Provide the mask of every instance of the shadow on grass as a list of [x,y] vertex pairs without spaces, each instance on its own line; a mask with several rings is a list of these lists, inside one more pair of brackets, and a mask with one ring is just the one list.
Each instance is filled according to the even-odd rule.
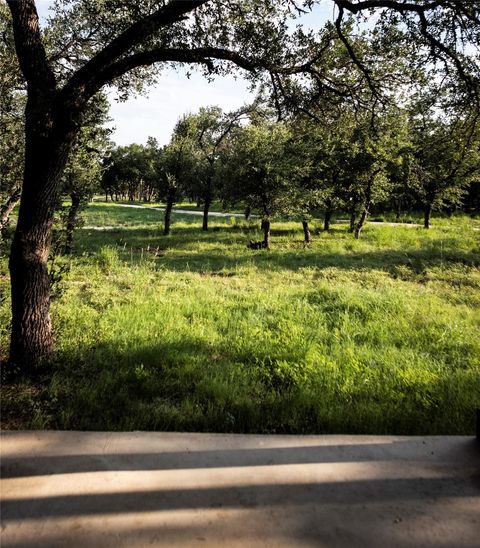
[[[90,241],[86,247],[93,252],[98,251],[104,246],[109,245],[117,248],[121,259],[132,265],[144,259],[155,261],[156,267],[176,272],[193,272],[209,274],[225,270],[234,271],[245,266],[252,266],[261,271],[283,270],[296,271],[303,268],[312,268],[316,269],[335,268],[356,271],[370,269],[382,270],[397,277],[396,269],[403,265],[411,274],[420,275],[428,268],[454,264],[475,267],[480,266],[480,259],[477,253],[472,252],[436,249],[430,245],[425,245],[423,249],[404,249],[400,250],[388,249],[377,251],[363,251],[334,253],[318,248],[302,248],[300,241],[296,249],[275,248],[270,251],[249,251],[237,242],[213,242],[208,238],[196,238],[186,241],[173,240],[166,238],[153,238],[151,231],[139,231],[136,235],[127,239],[114,235],[94,242]],[[195,246],[206,242],[209,244],[208,249],[196,251]]]
[[[354,251],[352,242],[347,240],[318,239],[314,247],[305,246],[301,240],[287,242],[278,242],[269,250],[252,251],[246,248],[246,243],[257,231],[239,230],[221,226],[217,234],[203,233],[195,227],[180,227],[172,236],[164,237],[156,229],[133,229],[84,234],[79,239],[77,253],[96,253],[106,245],[117,249],[122,260],[128,263],[137,263],[141,259],[148,258],[155,261],[157,267],[179,272],[190,272],[207,273],[224,269],[233,270],[248,265],[261,270],[297,270],[303,268],[323,269],[333,267],[348,270],[378,269],[396,275],[396,267],[405,266],[414,274],[420,274],[428,267],[457,264],[475,267],[480,266],[480,256],[476,253],[454,249],[457,241],[453,239],[443,239],[441,248],[435,241],[426,240],[418,246],[374,251]],[[332,252],[328,249],[335,244],[345,247],[338,252]],[[294,231],[286,230],[282,235],[299,234]],[[345,235],[344,231],[338,230],[338,234]]]
[[273,385],[255,355],[246,361],[226,346],[210,345],[192,336],[184,336],[179,341],[161,340],[121,350],[115,341],[100,343],[93,347],[76,346],[57,354],[57,365],[52,365],[52,377],[45,383],[41,399],[19,401],[19,388],[13,387],[10,396],[2,401],[2,411],[7,418],[20,406],[22,413],[29,409],[31,422],[12,426],[16,428],[51,428],[65,430],[129,431],[133,430],[305,434],[347,433],[354,434],[463,434],[474,431],[474,414],[469,405],[475,391],[473,375],[456,371],[446,372],[444,376],[426,384],[420,379],[403,388],[394,372],[384,378],[381,384],[354,383],[356,388],[345,393],[341,379],[326,376],[322,370],[312,370],[307,381]]

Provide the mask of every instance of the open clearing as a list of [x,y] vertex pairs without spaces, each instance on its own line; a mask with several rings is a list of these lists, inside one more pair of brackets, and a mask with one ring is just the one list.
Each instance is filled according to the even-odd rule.
[[[341,223],[325,234],[314,224],[312,245],[304,246],[300,222],[279,222],[272,225],[272,251],[246,249],[247,240],[261,238],[257,219],[249,223],[237,218],[212,218],[210,232],[201,232],[198,217],[175,215],[172,236],[161,236],[163,215],[155,210],[119,207],[113,204],[92,203],[85,215],[85,225],[115,227],[107,232],[78,230],[76,251],[72,258],[57,258],[52,311],[57,343],[55,361],[43,377],[3,387],[2,420],[7,427],[118,430],[172,430],[280,433],[472,434],[474,427],[474,408],[480,406],[480,288],[479,220],[467,218],[435,219],[431,229],[368,225],[357,242]],[[0,284],[6,299],[0,304],[1,348],[5,348],[8,340],[9,306],[6,258],[1,259]]]

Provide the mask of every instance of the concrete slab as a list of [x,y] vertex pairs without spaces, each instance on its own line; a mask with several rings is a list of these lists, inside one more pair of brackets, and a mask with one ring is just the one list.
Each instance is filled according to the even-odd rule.
[[141,433],[45,432],[4,432],[1,437],[2,547],[39,546],[229,546],[291,546],[390,547],[403,546],[467,547],[480,546],[480,443],[469,437],[327,436],[284,436]]

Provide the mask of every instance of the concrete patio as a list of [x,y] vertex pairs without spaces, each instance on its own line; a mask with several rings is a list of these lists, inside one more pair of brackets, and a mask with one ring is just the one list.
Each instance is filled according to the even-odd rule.
[[11,432],[1,434],[2,547],[94,546],[271,546],[377,546],[480,547],[480,444],[472,437],[336,436],[281,436],[159,433],[31,432]]

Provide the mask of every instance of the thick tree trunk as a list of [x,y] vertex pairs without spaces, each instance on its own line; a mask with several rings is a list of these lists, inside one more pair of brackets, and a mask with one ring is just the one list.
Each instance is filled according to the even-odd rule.
[[9,262],[11,281],[12,311],[12,328],[10,350],[10,363],[18,366],[24,372],[38,368],[50,355],[52,348],[52,326],[49,312],[50,298],[50,286],[47,265],[55,207],[58,199],[60,177],[64,167],[71,144],[66,137],[63,143],[53,139],[31,138],[27,130],[26,161],[22,195],[17,226],[12,244]]
[[424,227],[425,229],[429,229],[430,227],[431,211],[432,209],[430,204],[427,204],[424,209]]
[[265,248],[269,249],[270,245],[270,222],[269,218],[265,218],[262,222],[262,227],[264,235],[264,237],[263,244]]
[[50,355],[52,348],[52,326],[49,312],[50,298],[50,286],[47,266],[55,208],[59,197],[60,179],[76,134],[78,119],[73,111],[67,112],[53,102],[54,92],[38,94],[29,91],[25,119],[25,157],[23,186],[17,225],[12,244],[9,263],[11,281],[12,325],[9,361],[25,372],[39,367]]
[[11,194],[7,201],[0,210],[0,234],[3,229],[7,226],[10,215],[13,210],[19,201],[21,194],[21,190],[22,189],[18,188]]
[[329,231],[330,229],[330,225],[332,214],[333,213],[331,209],[327,209],[325,212],[324,221],[324,228],[323,226],[324,231]]
[[71,193],[70,197],[71,199],[71,205],[69,209],[67,220],[66,230],[65,253],[68,254],[72,253],[73,249],[74,232],[77,224],[77,218],[80,207],[80,197],[75,193]]
[[203,217],[202,230],[207,231],[208,231],[208,219],[209,211],[211,203],[211,196],[209,192],[205,197],[203,212]]
[[310,243],[311,241],[311,234],[309,228],[309,224],[307,220],[303,220],[302,223],[303,230],[304,234],[304,239],[305,243]]

